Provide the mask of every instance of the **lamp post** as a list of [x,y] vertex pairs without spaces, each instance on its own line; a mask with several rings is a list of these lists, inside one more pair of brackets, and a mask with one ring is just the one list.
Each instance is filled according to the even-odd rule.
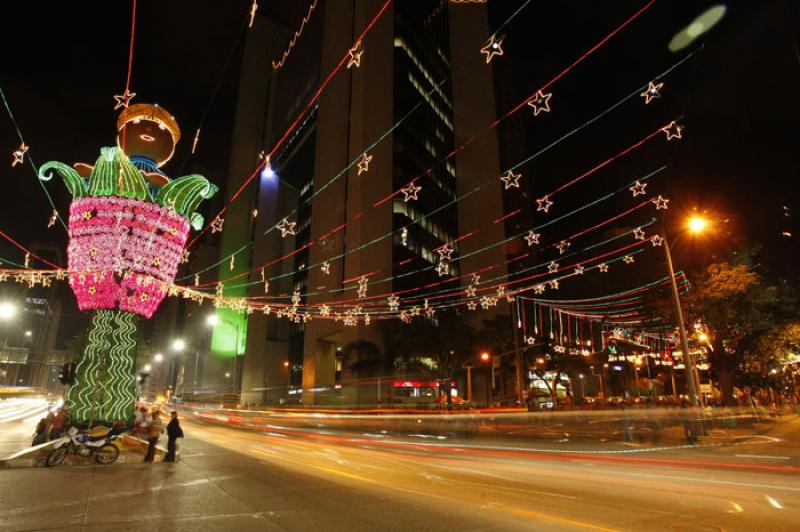
[[[663,227],[663,218],[662,220],[663,246],[665,250],[665,254],[668,267],[674,304],[679,327],[679,334],[681,346],[681,350],[684,355],[684,362],[689,395],[692,406],[698,407],[700,405],[697,390],[697,385],[694,372],[694,360],[688,346],[688,338],[677,285],[671,253],[670,245],[666,231]],[[703,232],[707,229],[709,224],[708,220],[700,216],[692,216],[687,223],[687,230],[694,234],[699,234]]]

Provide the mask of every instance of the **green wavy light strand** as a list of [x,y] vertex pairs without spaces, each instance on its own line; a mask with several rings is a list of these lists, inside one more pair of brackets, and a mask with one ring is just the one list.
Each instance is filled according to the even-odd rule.
[[83,356],[76,368],[76,379],[70,390],[68,401],[70,416],[73,421],[87,421],[92,418],[92,412],[98,385],[98,371],[100,367],[104,338],[110,331],[111,311],[99,310],[93,316],[88,335],[88,342]]
[[111,358],[108,368],[108,389],[112,398],[104,419],[115,421],[129,421],[133,420],[136,386],[134,373],[135,367],[135,351],[136,315],[126,312],[117,312],[114,319],[115,327],[112,334],[113,344],[109,352]]

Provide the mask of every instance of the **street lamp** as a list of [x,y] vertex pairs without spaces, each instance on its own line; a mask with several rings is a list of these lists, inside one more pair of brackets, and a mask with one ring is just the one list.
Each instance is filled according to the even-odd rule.
[[186,347],[186,342],[182,339],[178,338],[173,341],[172,348],[174,351],[179,352],[183,351]]
[[701,216],[696,215],[689,218],[687,222],[687,227],[690,232],[694,234],[699,234],[705,231],[708,227],[709,223],[707,219]]
[[25,336],[25,337],[30,338],[32,337],[32,331],[28,330],[24,332]]
[[[693,357],[689,351],[687,334],[674,269],[669,242],[667,238],[667,232],[663,229],[663,245],[667,262],[676,314],[678,321],[681,346],[681,350],[684,356],[685,369],[689,395],[692,405],[696,407],[700,405],[697,390],[697,384],[695,378],[693,369],[694,365]],[[694,215],[687,222],[687,227],[688,231],[695,235],[699,235],[707,229],[709,225],[708,220],[698,215]]]
[[163,361],[163,354],[159,353],[156,353],[153,358],[154,362],[159,363]]
[[13,318],[17,312],[17,307],[13,304],[9,302],[2,302],[0,305],[0,318],[5,320]]
[[145,364],[143,368],[143,369],[145,372],[149,372],[153,369],[152,368],[151,364]]

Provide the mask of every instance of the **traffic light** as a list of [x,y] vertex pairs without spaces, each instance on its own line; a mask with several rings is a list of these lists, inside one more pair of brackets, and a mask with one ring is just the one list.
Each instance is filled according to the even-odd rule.
[[76,375],[76,364],[71,362],[63,364],[59,378],[60,382],[65,385],[70,385],[74,384]]

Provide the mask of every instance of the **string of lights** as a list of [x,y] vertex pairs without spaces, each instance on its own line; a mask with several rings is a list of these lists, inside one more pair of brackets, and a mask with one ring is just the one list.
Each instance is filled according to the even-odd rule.
[[[15,118],[3,89],[0,86],[0,98],[8,116],[14,128],[22,146],[27,146],[19,126]],[[49,226],[54,225],[56,219],[66,231],[67,226],[60,215],[49,192],[44,184],[37,178],[36,180],[44,193],[52,210]],[[27,148],[24,155],[27,155],[28,162],[33,170],[35,175],[38,175],[38,170]]]
[[336,74],[350,62],[353,58],[352,52],[363,40],[369,32],[380,19],[394,0],[386,0],[382,6],[365,27],[354,42],[353,48],[349,49],[322,82],[305,106],[270,150],[251,174],[238,188],[217,214],[211,218],[209,224],[195,235],[189,243],[186,249],[191,249],[194,245],[212,225],[216,221],[222,216],[227,209],[242,193],[261,171],[293,132],[304,117],[313,107]]
[[297,41],[302,34],[311,17],[312,13],[317,6],[318,0],[313,0],[309,5],[306,15],[302,19],[298,29],[294,33],[292,38],[290,39],[286,49],[282,52],[281,57],[278,61],[272,60],[272,68],[276,71],[283,67],[284,64],[291,53]]
[[[527,164],[556,146],[609,114],[631,99],[640,95],[641,91],[647,88],[647,84],[637,87],[631,92],[595,116],[567,132],[560,137],[531,155],[510,167],[506,172],[512,172]],[[228,261],[231,257],[248,249],[254,244],[254,240],[243,245],[238,249],[209,266],[178,279],[184,280],[209,271]],[[341,171],[318,190],[313,193],[304,203],[293,210],[287,217],[293,216],[301,207],[309,202],[326,189],[357,163],[355,158]],[[691,58],[698,51],[693,51],[685,56],[651,79],[663,79]],[[238,276],[238,278],[271,266],[291,257],[303,249],[307,249],[312,243],[308,243],[304,247],[286,255],[277,260],[268,262]],[[410,112],[388,130],[376,141],[365,149],[364,153],[368,152],[402,123],[422,103],[421,99]],[[332,233],[344,229],[349,222],[327,231],[320,239],[328,238]],[[266,235],[276,229],[279,224],[275,224],[261,234]],[[445,78],[435,88],[428,92],[428,96],[438,87],[444,83],[450,78]],[[362,211],[353,216],[351,220],[360,218],[365,213]],[[402,191],[407,184],[393,192],[392,196]],[[218,282],[228,282],[236,278],[226,278]],[[374,203],[373,207],[379,206],[384,200]],[[443,163],[443,159],[436,164],[433,168]],[[487,180],[482,187],[492,182]],[[209,281],[206,286],[214,283]],[[405,227],[410,227],[413,223]]]

